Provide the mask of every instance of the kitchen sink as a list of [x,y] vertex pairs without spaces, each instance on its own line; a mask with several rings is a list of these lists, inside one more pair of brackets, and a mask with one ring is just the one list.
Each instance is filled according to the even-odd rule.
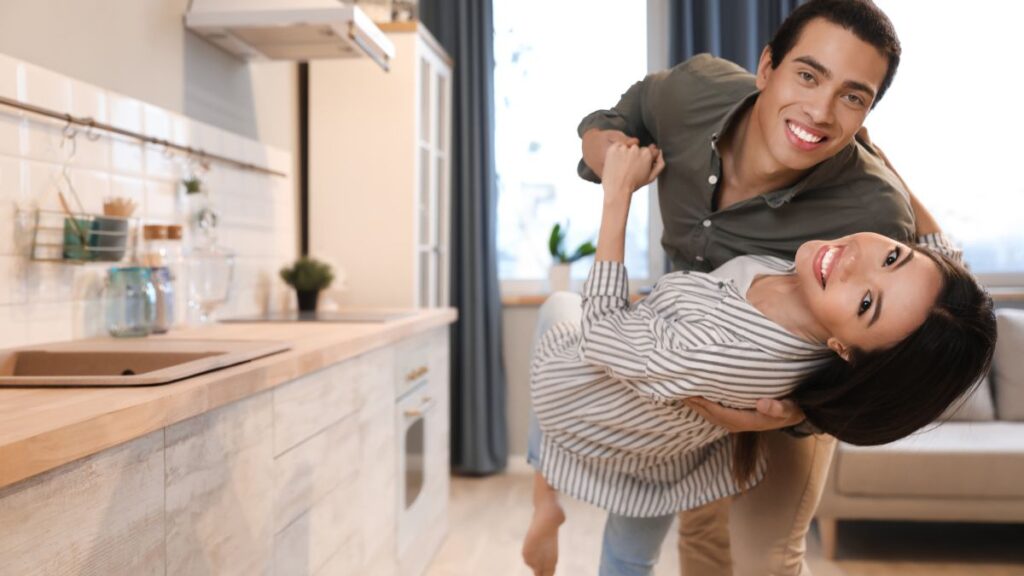
[[263,341],[148,339],[136,340],[99,339],[42,345],[0,351],[0,386],[14,387],[65,386],[143,386],[164,384],[242,363],[290,349],[286,343]]

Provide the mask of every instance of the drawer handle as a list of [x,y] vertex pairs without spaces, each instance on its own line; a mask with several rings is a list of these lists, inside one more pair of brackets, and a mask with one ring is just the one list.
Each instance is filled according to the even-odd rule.
[[436,402],[430,397],[425,397],[419,407],[405,410],[404,413],[406,417],[413,418],[422,416],[434,408]]
[[427,374],[429,370],[427,366],[422,366],[418,368],[409,372],[406,376],[406,381],[410,382],[414,381]]

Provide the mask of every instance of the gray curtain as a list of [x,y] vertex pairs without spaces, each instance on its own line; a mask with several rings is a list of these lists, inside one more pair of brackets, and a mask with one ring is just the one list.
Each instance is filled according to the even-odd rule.
[[494,158],[493,69],[493,40],[491,0],[421,0],[419,7],[421,20],[454,59],[451,216],[451,305],[459,309],[459,319],[452,329],[451,436],[451,461],[454,472],[467,475],[485,475],[500,471],[505,467],[508,454],[506,414],[506,381],[502,355],[501,306],[497,270],[496,229],[496,180]]
[[798,0],[671,0],[670,64],[675,64],[700,53],[708,53],[733,61],[754,73],[762,49],[769,42],[777,28],[792,11],[804,1]]

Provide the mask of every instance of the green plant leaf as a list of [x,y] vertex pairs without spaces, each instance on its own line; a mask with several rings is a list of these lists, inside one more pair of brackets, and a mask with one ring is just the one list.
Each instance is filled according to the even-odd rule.
[[280,276],[287,284],[299,291],[317,291],[329,287],[335,277],[329,265],[313,258],[304,257],[295,261],[292,266],[281,269]]
[[596,252],[596,247],[591,241],[587,241],[579,246],[571,256],[569,257],[568,262],[574,262],[591,255]]
[[555,223],[552,229],[549,239],[549,251],[552,257],[558,259],[562,250],[562,246],[565,236],[565,232],[563,232],[560,223]]

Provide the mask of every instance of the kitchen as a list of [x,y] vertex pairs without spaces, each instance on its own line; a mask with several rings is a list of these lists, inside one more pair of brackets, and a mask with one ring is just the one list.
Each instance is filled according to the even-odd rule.
[[[447,302],[446,236],[441,233],[448,135],[437,116],[450,102],[446,81],[452,60],[400,2],[382,30],[366,15],[382,5],[361,10],[335,2],[262,3],[194,2],[3,6],[4,46],[0,48],[0,186],[5,232],[0,253],[0,346],[4,351],[0,417],[0,573],[197,574],[423,574],[447,530],[449,326],[459,317]],[[366,95],[391,90],[395,99],[375,127],[408,133],[408,155],[390,162],[406,179],[372,187],[331,171],[330,152],[357,127],[353,118],[323,118],[322,103],[335,98],[336,84],[359,74],[382,85],[345,96],[354,111],[369,109]],[[313,244],[311,254],[330,263],[337,278],[320,297],[321,322],[268,322],[270,314],[296,315],[296,292],[279,276]],[[362,188],[391,207],[387,220],[364,230],[351,193]],[[350,255],[330,248],[349,244],[360,248],[368,270],[345,264]],[[415,83],[421,62],[435,66],[423,91]],[[364,163],[379,154],[365,146],[344,158]],[[417,144],[418,114],[431,129]],[[343,59],[297,65],[329,54]],[[418,176],[420,154],[430,161]]]

